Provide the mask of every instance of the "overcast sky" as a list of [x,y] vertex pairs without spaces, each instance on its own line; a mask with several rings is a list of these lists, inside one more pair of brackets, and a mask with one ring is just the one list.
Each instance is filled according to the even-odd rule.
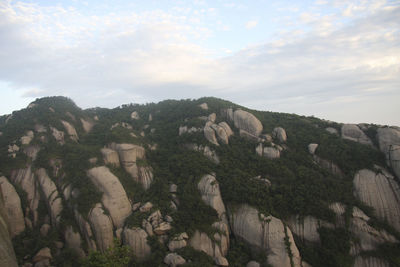
[[400,1],[363,0],[359,1],[314,1],[255,0],[249,1],[215,0],[206,1],[162,0],[131,1],[127,0],[66,1],[48,0],[16,1],[0,0],[0,114],[5,114],[24,107],[38,97],[60,95],[71,97],[80,107],[114,107],[127,103],[157,102],[166,99],[198,98],[204,96],[215,96],[255,109],[310,115],[340,122],[367,122],[400,126]]

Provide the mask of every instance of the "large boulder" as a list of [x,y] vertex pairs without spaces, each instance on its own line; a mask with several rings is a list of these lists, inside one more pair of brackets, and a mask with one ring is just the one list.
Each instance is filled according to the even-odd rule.
[[390,225],[398,231],[400,231],[400,189],[398,183],[395,181],[393,176],[383,169],[381,169],[379,173],[366,169],[364,169],[357,172],[353,180],[354,190],[354,195],[365,204],[372,207],[377,217],[384,221],[386,220]]
[[105,252],[108,248],[113,246],[113,226],[112,221],[109,216],[105,214],[103,209],[101,203],[97,203],[93,209],[89,212],[88,219],[93,230],[96,241],[97,247],[101,252]]
[[131,205],[129,201],[125,191],[119,180],[116,176],[112,174],[108,168],[103,166],[90,169],[87,173],[89,177],[99,191],[103,192],[102,201],[103,204],[110,214],[114,225],[117,229],[118,228],[122,227],[126,218],[131,214]]
[[387,128],[379,128],[377,131],[377,137],[379,145],[380,150],[385,154],[388,166],[391,166],[396,175],[396,176],[400,178],[400,130],[393,128],[385,127]]
[[190,246],[194,248],[195,250],[202,251],[211,257],[215,258],[214,259],[219,257],[223,257],[220,246],[219,246],[218,242],[213,241],[207,234],[196,230],[192,237],[190,238],[189,242]]
[[286,221],[291,231],[303,241],[313,242],[317,243],[321,240],[320,239],[318,232],[318,228],[320,227],[321,223],[321,221],[316,218],[311,216],[307,216],[303,218],[301,218],[298,216],[293,216]]
[[218,125],[224,129],[226,134],[228,138],[233,135],[233,132],[230,127],[226,122],[220,122]]
[[277,127],[273,129],[272,136],[277,139],[281,142],[286,142],[287,138],[287,135],[285,130],[281,127]]
[[77,253],[79,257],[83,257],[86,255],[81,247],[81,237],[79,233],[74,231],[72,226],[67,226],[65,231],[64,233],[64,237],[66,244],[66,248],[72,249],[73,250]]
[[[272,216],[265,216],[259,213],[257,209],[251,207],[245,204],[243,204],[231,210],[230,215],[231,228],[235,236],[247,242],[255,250],[266,252],[268,259],[268,263],[274,266],[292,267],[291,260],[293,261],[293,266],[301,266],[301,259],[290,229],[286,228],[282,222],[282,221]],[[284,239],[288,238],[290,245],[290,250],[292,254],[292,259],[289,256]]]
[[207,140],[211,143],[218,146],[219,144],[217,140],[216,135],[214,130],[211,126],[211,124],[206,124],[206,125],[203,130],[204,131],[204,135]]
[[82,126],[85,132],[88,133],[90,132],[94,125],[94,124],[91,120],[87,119],[88,120],[81,118],[80,120],[82,124]]
[[186,240],[188,239],[188,235],[184,232],[175,237],[171,240],[169,241],[168,245],[168,249],[173,252],[174,251],[176,250],[187,246],[187,242]]
[[0,187],[0,266],[14,267],[18,266],[15,254],[11,240],[10,236],[8,219],[7,216],[7,212],[3,202],[3,197],[2,190]]
[[386,260],[379,258],[368,256],[359,256],[355,258],[354,267],[388,267],[391,265]]
[[62,200],[58,192],[57,188],[55,184],[49,177],[45,169],[43,168],[36,171],[37,178],[42,192],[45,197],[46,204],[51,218],[52,225],[57,226],[59,222],[61,213],[63,208],[62,204]]
[[115,167],[119,167],[120,165],[118,152],[112,149],[107,148],[103,148],[102,147],[101,152],[103,156],[103,159],[105,164],[109,164],[115,166]]
[[211,127],[216,132],[218,139],[219,140],[224,144],[229,144],[229,137],[227,133],[224,128],[216,124],[212,124]]
[[226,211],[225,206],[222,199],[219,187],[219,184],[214,175],[206,175],[201,178],[201,179],[198,184],[198,188],[200,191],[202,198],[202,199],[206,204],[210,206],[216,210],[220,219],[226,218]]
[[360,144],[372,145],[372,142],[358,126],[354,124],[344,124],[341,129],[341,134],[343,139],[351,140],[352,141],[362,143]]
[[151,253],[151,249],[147,242],[147,234],[143,229],[134,227],[135,228],[125,228],[122,234],[122,240],[124,244],[130,246],[132,249],[133,253],[137,258],[139,260],[143,260],[148,257]]
[[97,247],[94,235],[92,229],[92,228],[87,220],[79,213],[77,209],[74,209],[74,214],[75,220],[79,228],[80,232],[83,236],[85,240],[89,250],[97,251]]
[[64,127],[67,132],[68,136],[72,139],[70,140],[77,141],[79,138],[75,128],[68,122],[63,120],[61,120],[61,124],[62,123]]
[[233,120],[235,127],[245,131],[255,136],[259,136],[261,133],[263,129],[263,127],[260,121],[252,114],[246,111],[240,110],[236,110],[233,114]]
[[22,145],[26,145],[30,144],[30,143],[34,137],[34,132],[31,130],[30,130],[26,132],[26,135],[22,136],[20,139]]
[[21,201],[13,185],[8,181],[6,177],[2,176],[0,179],[0,189],[3,193],[3,196],[5,209],[8,219],[11,237],[13,237],[25,230],[25,224],[23,212],[21,206]]
[[180,265],[182,265],[186,263],[186,260],[182,257],[176,253],[170,253],[166,255],[164,259],[164,263],[168,265],[169,266],[174,267]]
[[25,211],[25,218],[31,213],[33,220],[34,225],[36,225],[38,218],[38,214],[37,210],[39,203],[40,198],[40,194],[38,188],[37,181],[35,176],[32,172],[30,165],[29,167],[12,171],[11,176],[11,180],[14,184],[19,185],[26,194],[26,198],[29,209],[29,212]]

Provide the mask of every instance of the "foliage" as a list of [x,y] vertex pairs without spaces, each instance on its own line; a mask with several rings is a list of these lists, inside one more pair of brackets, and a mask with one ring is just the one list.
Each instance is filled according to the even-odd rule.
[[132,256],[130,248],[127,246],[121,245],[119,239],[114,239],[114,246],[109,248],[103,253],[96,251],[91,251],[87,258],[82,259],[81,264],[82,267],[124,267],[128,266],[128,265],[131,260]]

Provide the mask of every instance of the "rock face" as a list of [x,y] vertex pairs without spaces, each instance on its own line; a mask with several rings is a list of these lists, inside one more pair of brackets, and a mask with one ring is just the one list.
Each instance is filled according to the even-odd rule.
[[138,120],[140,119],[139,113],[136,111],[135,111],[131,113],[131,119]]
[[396,176],[400,178],[400,130],[393,128],[379,128],[377,131],[377,138],[379,143],[379,147],[381,151],[385,154],[388,166],[391,166]]
[[147,242],[147,234],[143,229],[139,228],[135,228],[129,229],[130,228],[125,228],[123,232],[122,237],[123,243],[131,247],[134,254],[139,260],[142,260],[149,256],[151,252],[151,249]]
[[125,191],[117,177],[113,175],[107,167],[101,166],[103,167],[96,167],[88,170],[87,174],[91,180],[99,190],[99,191],[103,192],[102,200],[103,206],[107,209],[111,216],[114,226],[118,228],[122,227],[125,219],[131,214],[131,205],[128,199]]
[[272,136],[277,139],[281,142],[286,142],[287,138],[286,131],[281,127],[277,127],[273,129]]
[[308,150],[310,154],[314,155],[316,150],[318,146],[318,144],[312,143],[308,145]]
[[294,216],[287,221],[288,226],[295,235],[300,237],[303,241],[314,242],[319,242],[320,238],[318,233],[318,229],[320,224],[320,221],[314,217],[310,216],[307,216],[303,218],[299,218],[298,216]]
[[390,265],[388,262],[382,259],[373,257],[367,257],[359,256],[355,258],[354,267],[389,267]]
[[216,210],[220,219],[225,218],[226,216],[226,211],[225,206],[222,199],[219,187],[219,185],[215,177],[211,175],[207,175],[203,176],[198,184],[198,188],[200,191],[202,198],[202,199],[206,204],[210,206]]
[[[235,127],[245,131],[255,136],[259,136],[261,133],[263,129],[263,127],[260,121],[252,114],[248,112],[241,110],[236,110],[233,114],[233,120]],[[228,118],[230,117],[228,114]]]
[[205,156],[212,161],[217,164],[221,163],[220,162],[219,158],[215,151],[213,150],[208,146],[199,145],[195,144],[185,144],[186,148],[203,153],[204,157]]
[[47,174],[45,169],[42,168],[36,171],[36,172],[41,190],[45,197],[46,204],[48,208],[50,216],[51,216],[51,221],[53,226],[57,226],[59,222],[60,218],[59,217],[61,213],[63,208],[62,203],[62,201],[58,193],[57,187]]
[[259,156],[263,156],[269,158],[269,159],[273,159],[280,158],[280,149],[279,151],[278,147],[270,146],[264,146],[263,143],[259,143],[257,147],[256,148],[256,152]]
[[63,120],[61,120],[62,123],[64,127],[67,132],[67,133],[71,139],[71,140],[76,141],[79,139],[78,135],[75,128],[68,122]]
[[113,225],[110,217],[105,214],[101,204],[97,203],[93,209],[89,212],[88,219],[93,230],[95,236],[97,247],[101,252],[105,252],[108,248],[113,246]]
[[345,139],[361,143],[361,144],[372,145],[372,142],[358,126],[354,124],[344,124],[341,129],[341,134],[343,139]]
[[207,103],[203,103],[199,105],[200,108],[204,110],[208,110],[208,106]]
[[174,251],[176,250],[187,246],[187,242],[188,236],[186,233],[183,233],[179,235],[171,240],[168,244],[168,249],[173,252]]
[[31,213],[33,220],[35,226],[38,219],[38,215],[37,210],[39,202],[40,196],[38,189],[37,182],[34,175],[31,170],[30,166],[25,169],[21,169],[13,171],[11,175],[11,180],[14,184],[18,184],[27,194],[27,199],[29,211],[25,211],[25,218]]
[[13,246],[10,238],[9,225],[7,216],[7,212],[4,206],[3,199],[2,189],[0,187],[0,266],[14,267],[18,267]]
[[13,185],[4,177],[0,177],[0,189],[3,193],[4,204],[6,213],[8,219],[10,232],[10,236],[13,237],[25,230],[25,224],[24,217],[21,206],[21,202],[19,197]]
[[81,237],[79,233],[80,232],[75,232],[72,227],[73,226],[67,226],[64,235],[65,240],[66,244],[66,247],[74,250],[80,257],[84,257],[86,255],[85,254],[81,247]]
[[166,255],[164,259],[164,263],[168,265],[169,266],[176,267],[174,266],[182,265],[186,263],[186,260],[176,253],[170,253]]
[[219,144],[217,140],[216,135],[214,129],[210,126],[206,124],[206,126],[204,128],[204,135],[207,140],[211,143],[218,146]]
[[30,130],[31,131],[27,131],[25,136],[22,136],[20,139],[22,145],[27,145],[31,142],[34,137],[34,132]]
[[199,251],[202,251],[208,255],[214,258],[222,257],[223,255],[221,252],[220,246],[215,242],[214,242],[209,238],[207,234],[196,230],[194,234],[191,238],[189,242],[190,246]]
[[367,169],[364,169],[357,172],[353,180],[354,190],[354,195],[364,203],[374,208],[374,212],[380,219],[385,220],[398,231],[400,231],[400,190],[399,186],[392,176],[389,173],[382,169],[379,174]]
[[83,119],[82,117],[80,120],[82,124],[82,126],[85,132],[88,133],[90,132],[94,125],[94,123],[92,121]]
[[[266,252],[268,256],[268,263],[274,266],[284,266],[291,267],[291,260],[287,252],[284,240],[286,236],[285,231],[285,227],[280,220],[272,216],[265,217],[265,216],[259,214],[257,210],[247,205],[243,204],[236,208],[230,215],[231,228],[236,237],[242,239],[255,248]],[[287,235],[291,244],[290,249],[293,255],[292,259],[295,266],[301,266],[301,261],[299,252],[296,246],[290,229],[286,229]]]
[[110,164],[116,166],[114,167],[119,167],[120,165],[119,159],[118,152],[112,149],[107,148],[103,148],[102,147],[101,152],[103,156],[104,162],[106,164]]
[[334,128],[330,127],[328,127],[324,129],[331,134],[338,135],[338,130]]
[[53,137],[55,138],[58,143],[62,145],[65,144],[64,136],[64,132],[63,131],[59,131],[59,130],[53,127],[50,127],[50,128],[52,132]]
[[75,209],[74,212],[75,220],[79,227],[80,231],[84,237],[89,250],[93,250],[95,251],[97,250],[97,246],[95,240],[92,229],[88,221]]

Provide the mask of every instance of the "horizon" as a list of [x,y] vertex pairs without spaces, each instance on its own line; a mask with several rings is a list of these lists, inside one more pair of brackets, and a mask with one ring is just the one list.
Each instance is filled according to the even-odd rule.
[[375,0],[355,1],[273,1],[257,0],[252,2],[227,0],[165,1],[150,0],[145,2],[121,0],[111,2],[107,0],[96,1],[0,0],[0,95],[3,100],[0,110],[0,114],[7,114],[25,107],[36,98],[57,95],[67,96],[83,109],[97,106],[112,108],[128,103],[142,104],[170,99],[196,99],[206,95],[228,100],[251,109],[311,116],[343,123],[369,123],[400,126],[399,110],[400,86],[400,3],[396,1]]

